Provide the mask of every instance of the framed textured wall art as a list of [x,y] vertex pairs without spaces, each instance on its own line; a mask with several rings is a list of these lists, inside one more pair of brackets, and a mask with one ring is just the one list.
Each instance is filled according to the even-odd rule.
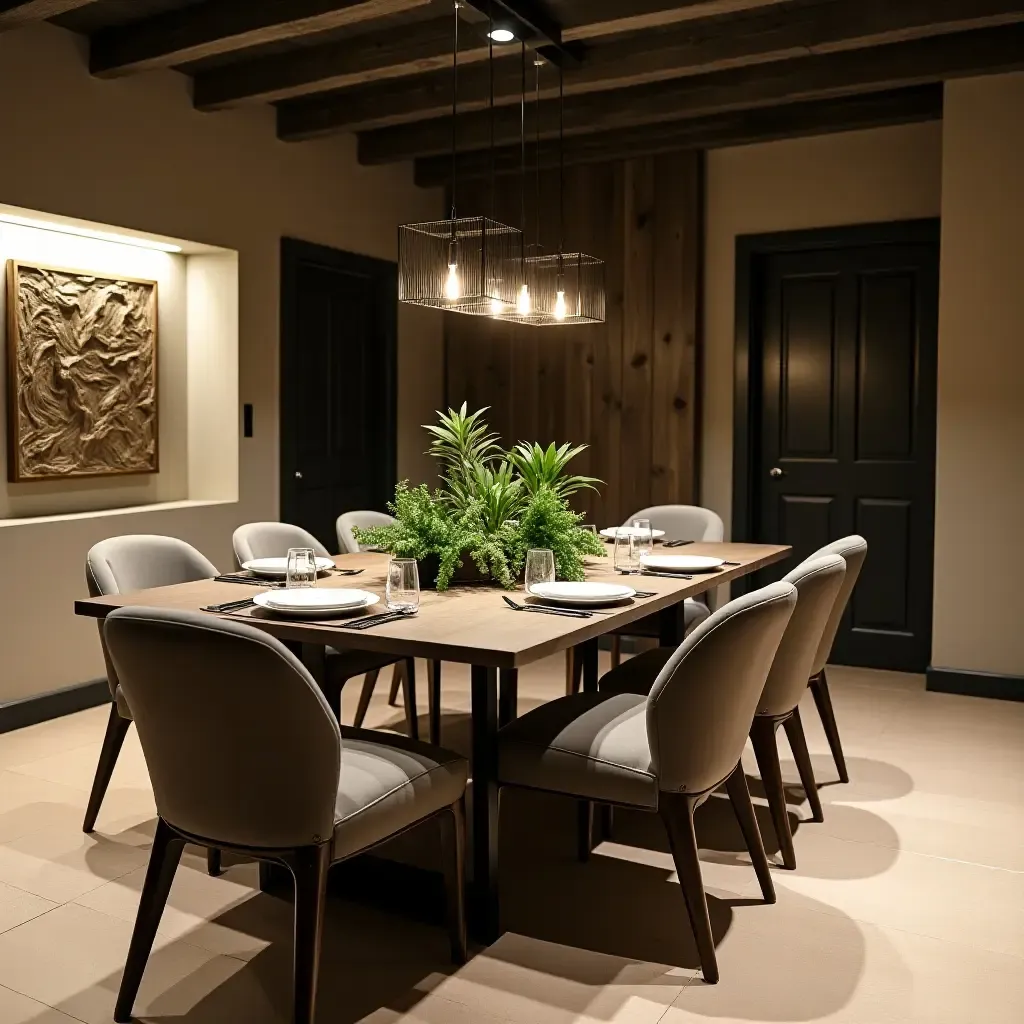
[[14,482],[151,473],[158,472],[157,343],[157,282],[101,276],[84,271],[41,266],[10,260],[7,267],[8,377],[8,480]]

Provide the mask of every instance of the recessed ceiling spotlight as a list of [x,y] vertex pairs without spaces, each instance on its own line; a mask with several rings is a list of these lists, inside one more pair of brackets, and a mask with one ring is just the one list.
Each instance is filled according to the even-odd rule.
[[513,42],[516,38],[514,33],[510,30],[506,28],[498,28],[489,33],[491,40],[497,43],[502,44]]

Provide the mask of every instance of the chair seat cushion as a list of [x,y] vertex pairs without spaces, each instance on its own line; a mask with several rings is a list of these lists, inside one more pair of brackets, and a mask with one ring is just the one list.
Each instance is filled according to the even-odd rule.
[[336,803],[333,858],[342,859],[372,846],[393,834],[457,801],[464,793],[468,776],[468,763],[464,758],[443,749],[402,737],[366,730],[343,727],[340,776]]
[[582,693],[557,699],[532,710],[499,732],[499,782],[551,791],[602,801],[627,804],[652,809],[657,807],[657,782],[652,770],[646,718],[646,698],[629,694],[613,695]]
[[600,692],[606,694],[620,694],[627,693],[646,697],[650,692],[657,677],[669,659],[675,653],[676,647],[659,647],[629,658],[603,676],[598,683]]
[[[643,637],[658,637],[660,633],[660,623],[658,615],[653,615],[613,630],[615,634]],[[708,606],[703,602],[692,598],[688,598],[683,601],[684,617],[684,628],[686,635],[701,622],[710,616],[711,612]]]

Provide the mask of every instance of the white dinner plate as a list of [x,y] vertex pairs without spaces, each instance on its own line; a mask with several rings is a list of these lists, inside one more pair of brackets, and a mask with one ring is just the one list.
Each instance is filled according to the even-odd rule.
[[[271,557],[250,560],[244,563],[242,568],[252,572],[257,575],[269,578],[284,578],[287,574],[287,557]],[[318,556],[315,560],[319,573],[335,568],[334,560]]]
[[[613,539],[618,535],[631,535],[635,536],[640,535],[642,531],[634,527],[613,527],[604,529],[599,532],[601,536],[609,539]],[[664,537],[665,531],[656,529],[652,529],[651,534],[654,539],[658,539]]]
[[631,587],[623,585],[599,582],[554,582],[533,584],[530,590],[531,596],[553,604],[579,606],[612,604],[626,600],[635,596],[636,591]]
[[724,559],[707,556],[691,555],[649,555],[640,557],[641,567],[666,572],[693,573],[713,572],[724,565]]
[[258,593],[253,599],[257,605],[279,614],[309,617],[333,617],[371,607],[381,601],[377,595],[366,591],[344,588],[295,588]]

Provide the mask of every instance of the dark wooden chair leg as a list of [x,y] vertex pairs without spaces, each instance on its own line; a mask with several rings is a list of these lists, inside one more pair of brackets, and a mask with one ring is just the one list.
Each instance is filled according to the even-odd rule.
[[819,675],[811,679],[809,683],[816,706],[842,783],[849,783],[849,776],[830,696],[824,669]]
[[771,904],[776,903],[776,894],[773,881],[746,781],[741,762],[726,781],[727,791],[742,832],[765,902]]
[[784,866],[791,870],[795,869],[796,861],[777,746],[776,733],[778,722],[768,717],[755,717],[750,734],[759,770],[773,822]]
[[313,1024],[325,910],[327,878],[330,865],[330,843],[324,845],[303,847],[292,852],[286,859],[295,883],[293,1002],[293,1024]]
[[393,707],[398,705],[398,699],[402,684],[402,679],[404,668],[404,661],[400,661],[394,666],[388,700],[388,704]]
[[[354,727],[362,728],[373,694],[379,675],[379,669],[375,669],[365,674],[354,720]],[[341,698],[339,693],[338,703],[339,721],[340,721]]]
[[222,855],[220,849],[211,847],[207,849],[207,866],[208,874],[215,877],[220,876],[223,870],[222,861]]
[[409,737],[415,740],[419,738],[418,710],[416,692],[416,675],[415,660],[407,657],[404,661],[403,676],[403,683],[405,703],[405,710]]
[[429,661],[428,666],[428,713],[429,735],[430,742],[435,745],[440,745],[441,739],[441,697],[442,661]]
[[611,668],[617,668],[621,663],[621,637],[616,634],[612,634],[611,639]]
[[517,719],[518,709],[518,669],[501,669],[499,673],[499,728],[509,724]]
[[168,895],[185,843],[162,819],[158,819],[153,845],[130,945],[114,1011],[114,1020],[120,1024],[131,1021],[133,1008]]
[[565,691],[566,695],[571,695],[575,692],[574,685],[575,680],[574,663],[574,649],[570,647],[565,652]]
[[719,975],[714,941],[703,883],[693,819],[695,800],[687,795],[661,792],[659,810],[667,832],[676,869],[698,951],[704,980],[709,984],[718,983]]
[[602,842],[613,839],[614,819],[614,808],[610,805],[604,804],[599,807],[599,837]]
[[443,866],[445,875],[447,914],[453,963],[462,965],[467,961],[467,934],[465,912],[465,813],[464,800],[460,799],[440,815]]
[[111,703],[109,717],[83,825],[83,832],[90,833],[94,830],[95,823],[126,735],[131,722],[119,714],[115,703]]
[[594,812],[594,802],[587,800],[578,800],[577,805],[577,858],[582,863],[588,862],[593,846]]
[[799,708],[783,723],[811,811],[813,821],[821,823],[824,819],[823,810],[800,717]]

